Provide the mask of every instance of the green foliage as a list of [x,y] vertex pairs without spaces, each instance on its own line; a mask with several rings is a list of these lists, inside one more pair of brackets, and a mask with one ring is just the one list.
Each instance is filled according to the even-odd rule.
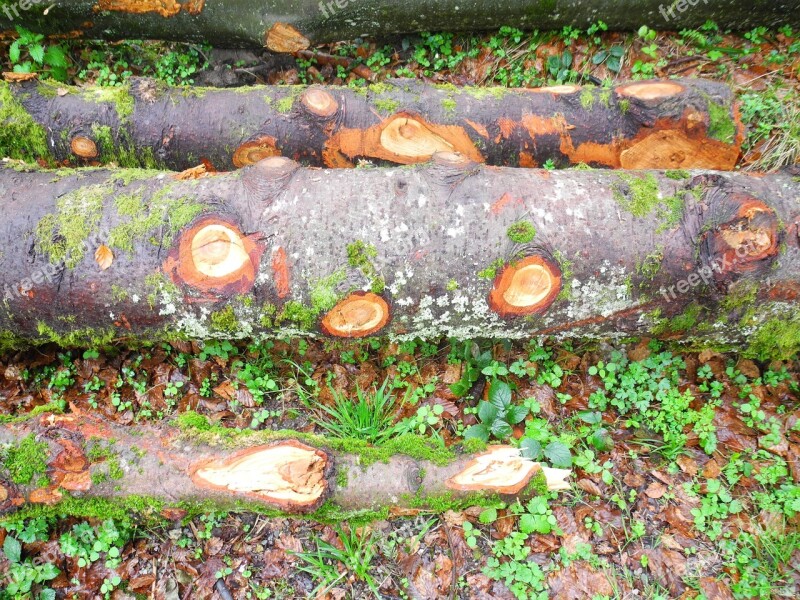
[[501,441],[513,435],[513,425],[519,423],[524,420],[528,413],[528,407],[513,404],[511,389],[507,383],[495,379],[490,385],[488,401],[481,401],[478,406],[478,417],[481,422],[468,428],[463,436],[467,439],[477,438],[485,442],[492,436]]
[[[23,560],[22,553],[22,545],[15,537],[8,535],[5,539],[2,550],[9,563],[8,570],[3,577],[4,587],[0,588],[0,600],[12,600],[34,598],[38,600],[55,600],[55,591],[49,588],[41,588],[41,584],[54,579],[59,575],[60,571],[53,562],[45,562],[28,558]],[[32,596],[32,590],[35,586],[41,589],[36,596]]]
[[75,524],[69,532],[62,534],[59,540],[61,551],[66,555],[77,559],[77,563],[80,568],[88,568],[103,557],[106,568],[113,569],[122,564],[121,553],[124,546],[131,537],[131,533],[128,529],[111,519],[107,519],[96,528],[85,522]]
[[49,77],[62,82],[67,80],[67,69],[69,65],[69,60],[64,47],[61,43],[51,44],[44,44],[45,35],[34,33],[20,26],[15,26],[19,37],[10,44],[8,57],[13,66],[13,73],[38,73],[44,77]]

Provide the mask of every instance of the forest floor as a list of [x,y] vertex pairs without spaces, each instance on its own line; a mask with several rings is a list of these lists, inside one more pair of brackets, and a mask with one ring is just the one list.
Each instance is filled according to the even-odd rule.
[[[771,357],[683,351],[659,340],[633,340],[623,346],[490,342],[393,343],[372,339],[353,343],[289,340],[253,344],[180,342],[144,348],[32,349],[0,357],[0,421],[10,423],[45,413],[94,413],[120,425],[173,420],[188,434],[233,429],[286,429],[348,439],[374,440],[409,432],[446,448],[458,448],[468,437],[482,442],[520,444],[532,456],[554,466],[571,468],[570,489],[519,504],[488,497],[480,506],[465,506],[445,497],[435,507],[393,508],[322,518],[269,517],[254,512],[214,510],[205,505],[161,505],[159,510],[136,512],[125,506],[73,498],[55,506],[33,505],[0,516],[0,599],[109,598],[201,599],[206,598],[412,598],[528,599],[800,598],[800,361],[797,356]],[[330,45],[294,57],[155,43],[53,42],[22,34],[16,49],[1,47],[5,70],[34,70],[68,83],[123,84],[131,76],[152,76],[172,84],[231,86],[261,83],[321,83],[359,86],[391,77],[416,77],[460,85],[531,86],[573,82],[600,85],[632,78],[703,77],[727,81],[736,88],[748,133],[741,168],[763,170],[794,168],[800,155],[800,38],[787,28],[726,35],[712,25],[678,34],[605,32],[600,24],[588,32],[523,33],[506,28],[491,36],[425,35],[378,43],[363,41]],[[38,459],[35,439],[0,449],[0,478],[17,483],[46,482],[50,473]],[[108,445],[87,453],[95,484],[121,479],[131,467]],[[380,411],[375,399],[381,387],[392,400]],[[361,392],[367,399],[360,414],[349,401]],[[507,388],[511,400],[497,400]]]

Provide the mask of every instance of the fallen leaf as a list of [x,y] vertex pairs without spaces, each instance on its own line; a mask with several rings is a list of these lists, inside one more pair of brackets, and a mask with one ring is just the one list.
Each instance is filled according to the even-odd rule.
[[186,180],[197,179],[208,176],[209,174],[205,165],[202,164],[195,167],[190,168],[183,171],[172,176],[177,180]]
[[103,244],[99,246],[95,253],[95,260],[100,268],[102,270],[106,270],[112,265],[114,258],[112,250],[107,246]]
[[25,73],[7,72],[3,72],[3,80],[10,82],[22,82],[27,81],[38,78],[38,73]]
[[645,493],[647,496],[653,499],[658,499],[664,496],[667,490],[666,486],[659,482],[653,482],[646,488]]

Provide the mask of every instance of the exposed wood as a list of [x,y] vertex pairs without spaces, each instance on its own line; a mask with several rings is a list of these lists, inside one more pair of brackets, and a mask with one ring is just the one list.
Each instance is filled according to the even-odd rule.
[[[746,342],[769,320],[795,318],[800,281],[800,252],[796,230],[800,217],[800,184],[789,175],[749,176],[744,174],[526,170],[486,167],[447,152],[423,167],[340,170],[302,168],[284,157],[273,157],[237,172],[182,181],[154,172],[102,170],[55,172],[0,169],[0,197],[6,198],[5,214],[14,243],[6,243],[0,259],[0,285],[5,297],[0,326],[8,338],[94,345],[116,338],[249,338],[271,335],[391,336],[399,339],[486,336],[521,338],[550,334],[600,339],[645,334],[730,344]],[[101,244],[113,251],[113,262],[103,271],[93,257]],[[735,300],[744,294],[753,307]]]
[[11,30],[17,25],[36,31],[97,39],[160,39],[188,42],[202,42],[226,48],[259,48],[265,45],[276,51],[290,51],[308,44],[425,31],[459,31],[494,30],[510,24],[521,29],[560,29],[565,26],[587,29],[601,18],[611,30],[634,31],[643,24],[657,30],[677,30],[700,27],[711,20],[722,29],[750,30],[759,26],[775,28],[782,25],[800,26],[800,5],[793,0],[760,3],[756,6],[744,0],[707,0],[685,3],[671,3],[660,0],[596,0],[590,4],[573,0],[556,0],[532,3],[524,0],[511,0],[501,3],[442,0],[433,4],[421,1],[399,3],[393,0],[373,0],[366,11],[361,3],[330,0],[274,0],[268,3],[256,0],[54,0],[26,4],[8,3],[0,13],[0,31]]
[[[145,496],[169,503],[196,500],[212,500],[224,504],[246,499],[290,513],[311,513],[329,499],[346,509],[373,509],[385,506],[405,506],[447,493],[455,497],[476,492],[523,499],[537,493],[532,481],[539,473],[550,490],[562,490],[569,486],[570,470],[553,469],[521,457],[518,449],[510,446],[493,446],[477,456],[455,456],[446,466],[401,455],[365,466],[359,456],[335,451],[290,438],[269,440],[269,432],[253,432],[220,446],[199,442],[197,432],[182,433],[168,425],[119,426],[92,415],[44,415],[14,426],[0,425],[0,443],[13,443],[32,433],[47,448],[47,486],[16,486],[0,481],[0,512],[12,510],[27,502],[55,504],[68,492],[80,492],[81,497],[123,498],[130,495]],[[106,458],[89,460],[91,448],[100,445],[124,473],[120,478],[108,480]]]
[[566,86],[536,90],[495,88],[454,88],[401,80],[360,90],[337,87],[255,87],[237,90],[203,90],[165,89],[149,80],[137,79],[127,90],[107,91],[71,88],[44,82],[6,83],[14,110],[27,112],[40,127],[48,145],[19,144],[12,137],[0,155],[46,164],[77,165],[115,163],[121,166],[159,166],[182,171],[202,163],[219,170],[238,168],[278,155],[312,166],[353,167],[365,159],[374,163],[412,164],[427,161],[436,152],[457,152],[477,163],[504,166],[538,167],[549,161],[560,167],[584,163],[592,167],[732,170],[737,163],[744,134],[729,86],[702,80],[637,82],[610,89]]

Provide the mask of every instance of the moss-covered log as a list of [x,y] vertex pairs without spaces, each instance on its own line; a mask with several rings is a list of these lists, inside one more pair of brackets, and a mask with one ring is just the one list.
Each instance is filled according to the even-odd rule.
[[[401,452],[376,461],[375,449],[355,441],[332,441],[338,450],[325,446],[324,438],[306,435],[304,441],[291,437],[291,432],[252,432],[218,438],[201,429],[180,430],[169,426],[120,427],[88,415],[42,415],[25,422],[0,427],[0,443],[8,444],[4,460],[0,465],[0,512],[31,503],[58,503],[67,492],[84,497],[122,498],[142,495],[165,503],[209,499],[229,504],[235,501],[251,501],[289,513],[306,513],[318,509],[327,499],[347,510],[372,510],[387,506],[424,505],[427,499],[473,495],[521,497],[545,490],[567,489],[569,471],[552,469],[521,457],[519,450],[510,446],[490,446],[478,454],[456,455],[414,436],[405,436]],[[350,453],[340,449],[348,443],[356,450]]]
[[278,52],[298,51],[315,43],[420,31],[496,29],[505,25],[533,29],[559,29],[568,25],[584,29],[601,19],[613,30],[635,30],[643,24],[658,30],[675,30],[701,26],[710,19],[724,29],[748,30],[758,26],[799,25],[800,4],[794,0],[748,2],[744,0],[595,0],[590,3],[576,0],[507,0],[500,2],[449,0],[400,3],[384,0],[274,0],[267,2],[252,0],[53,0],[3,0],[0,4],[0,30],[12,30],[16,24],[45,33],[55,33],[78,37],[108,39],[160,39],[193,42],[205,42],[222,47],[266,47]]
[[204,163],[222,171],[251,164],[270,156],[285,156],[308,166],[353,167],[362,159],[378,163],[410,164],[428,161],[434,152],[458,152],[475,161],[498,166],[538,167],[549,161],[560,167],[584,163],[594,167],[682,169],[686,168],[733,169],[739,156],[743,131],[729,86],[701,80],[652,81],[623,84],[611,89],[571,86],[513,90],[501,88],[459,88],[399,80],[392,84],[377,84],[363,90],[339,87],[250,87],[239,90],[164,88],[153,81],[138,79],[128,89],[72,88],[45,82],[0,83],[0,114],[6,115],[4,133],[0,134],[0,155],[59,166],[82,166],[115,163],[122,167],[142,166],[182,170]]
[[761,353],[791,352],[800,341],[798,221],[800,217],[800,183],[788,175],[750,176],[740,173],[508,169],[481,166],[454,154],[436,154],[431,164],[414,167],[340,170],[304,168],[284,157],[273,157],[235,172],[186,181],[164,172],[102,169],[54,171],[0,169],[0,190],[7,222],[0,271],[4,299],[0,322],[6,338],[95,345],[120,338],[189,338],[318,335],[349,337],[386,334],[395,338],[575,336],[604,338],[646,333],[737,344],[749,338]]

